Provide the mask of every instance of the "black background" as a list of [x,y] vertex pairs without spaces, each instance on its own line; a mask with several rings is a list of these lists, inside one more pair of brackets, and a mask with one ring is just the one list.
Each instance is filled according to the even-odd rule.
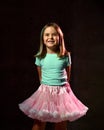
[[[68,123],[68,130],[104,130],[104,120],[103,122],[104,114],[104,83],[103,77],[104,71],[103,67],[104,45],[104,9],[103,2],[95,0],[83,0],[49,1],[43,0],[45,1],[37,1],[33,0],[25,1],[9,0],[7,1],[3,0],[0,5],[0,29],[1,33],[0,44],[0,68],[1,80],[0,89],[1,87],[0,96],[0,117],[1,121],[0,126],[0,130],[31,130],[33,120],[29,118],[21,112],[18,108],[18,104],[28,97],[38,88],[39,84],[36,68],[34,64],[34,54],[37,52],[39,45],[40,32],[43,26],[49,22],[55,22],[59,24],[63,31],[65,36],[65,40],[67,49],[71,51],[72,61],[71,87],[76,95],[83,103],[89,107],[89,110],[85,116],[76,121]],[[48,122],[46,130],[51,130],[54,125]]]

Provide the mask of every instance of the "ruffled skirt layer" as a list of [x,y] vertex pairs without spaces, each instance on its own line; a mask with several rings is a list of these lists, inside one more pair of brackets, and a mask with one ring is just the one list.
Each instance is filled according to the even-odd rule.
[[19,105],[20,110],[24,112],[27,116],[31,118],[40,120],[44,122],[59,122],[67,120],[69,121],[73,121],[85,115],[88,109],[88,107],[83,104],[74,94],[71,89],[69,84],[67,84],[63,86],[50,86],[42,84],[43,85],[40,85],[37,91],[33,93],[30,97],[21,103]]

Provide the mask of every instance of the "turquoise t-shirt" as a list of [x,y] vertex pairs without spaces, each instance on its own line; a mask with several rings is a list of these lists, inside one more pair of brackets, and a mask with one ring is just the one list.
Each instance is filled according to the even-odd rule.
[[59,85],[57,86],[64,85],[67,81],[67,77],[66,70],[65,68],[71,64],[71,59],[69,54],[69,56],[65,56],[61,58],[56,55],[58,54],[51,54],[47,53],[45,57],[41,59],[37,57],[36,58],[35,65],[36,63],[36,65],[41,67],[41,71],[42,75],[41,84],[44,84],[52,86]]

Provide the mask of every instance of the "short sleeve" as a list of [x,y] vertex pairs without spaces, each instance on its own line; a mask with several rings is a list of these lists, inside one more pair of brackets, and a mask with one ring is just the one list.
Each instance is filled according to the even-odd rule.
[[72,64],[71,60],[71,56],[69,52],[68,55],[66,58],[66,65],[68,66]]
[[35,63],[37,66],[41,66],[41,62],[40,58],[36,57],[35,62]]

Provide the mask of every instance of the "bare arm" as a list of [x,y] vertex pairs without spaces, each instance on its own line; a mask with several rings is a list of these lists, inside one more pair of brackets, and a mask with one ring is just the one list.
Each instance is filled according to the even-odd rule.
[[68,82],[70,81],[71,69],[71,65],[70,65],[66,67],[67,76],[68,80],[67,78]]
[[37,66],[37,69],[40,82],[41,80],[41,67],[39,66]]

